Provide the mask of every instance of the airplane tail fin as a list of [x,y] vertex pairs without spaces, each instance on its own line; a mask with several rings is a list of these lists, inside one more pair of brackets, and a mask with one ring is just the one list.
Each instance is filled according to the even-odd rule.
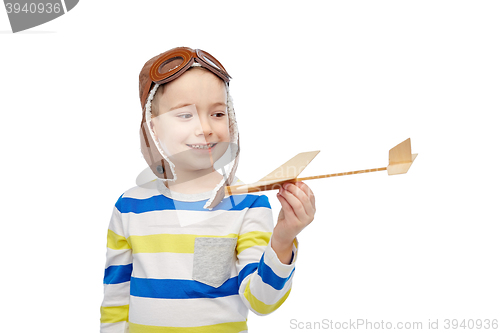
[[387,170],[389,175],[403,174],[407,172],[418,154],[411,154],[411,142],[409,137],[408,139],[402,142],[396,146],[392,148],[389,152],[389,164]]

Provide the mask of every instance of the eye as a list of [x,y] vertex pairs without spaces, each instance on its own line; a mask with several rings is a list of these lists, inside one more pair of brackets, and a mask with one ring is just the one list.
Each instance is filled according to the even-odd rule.
[[217,112],[213,114],[218,118],[224,117],[226,114],[225,112]]
[[176,116],[182,119],[188,119],[192,117],[192,115],[190,114],[181,114]]

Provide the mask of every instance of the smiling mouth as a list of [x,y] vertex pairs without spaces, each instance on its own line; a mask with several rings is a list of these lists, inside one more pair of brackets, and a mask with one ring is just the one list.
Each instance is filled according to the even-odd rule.
[[187,144],[190,148],[204,150],[210,149],[214,147],[217,143],[211,143],[207,145],[191,145]]

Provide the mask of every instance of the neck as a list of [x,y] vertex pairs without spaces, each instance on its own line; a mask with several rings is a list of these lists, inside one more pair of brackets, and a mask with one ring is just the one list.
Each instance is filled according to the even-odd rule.
[[197,172],[194,174],[190,172],[177,172],[177,181],[166,181],[165,184],[170,190],[175,192],[187,194],[192,194],[206,192],[214,189],[219,182],[223,179],[222,175],[221,175],[213,169],[210,169]]

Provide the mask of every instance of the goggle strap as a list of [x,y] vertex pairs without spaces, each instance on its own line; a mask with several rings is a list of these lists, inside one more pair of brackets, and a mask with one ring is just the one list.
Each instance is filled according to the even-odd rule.
[[149,78],[147,82],[144,87],[141,98],[141,105],[145,107],[146,102],[153,85],[153,81]]

